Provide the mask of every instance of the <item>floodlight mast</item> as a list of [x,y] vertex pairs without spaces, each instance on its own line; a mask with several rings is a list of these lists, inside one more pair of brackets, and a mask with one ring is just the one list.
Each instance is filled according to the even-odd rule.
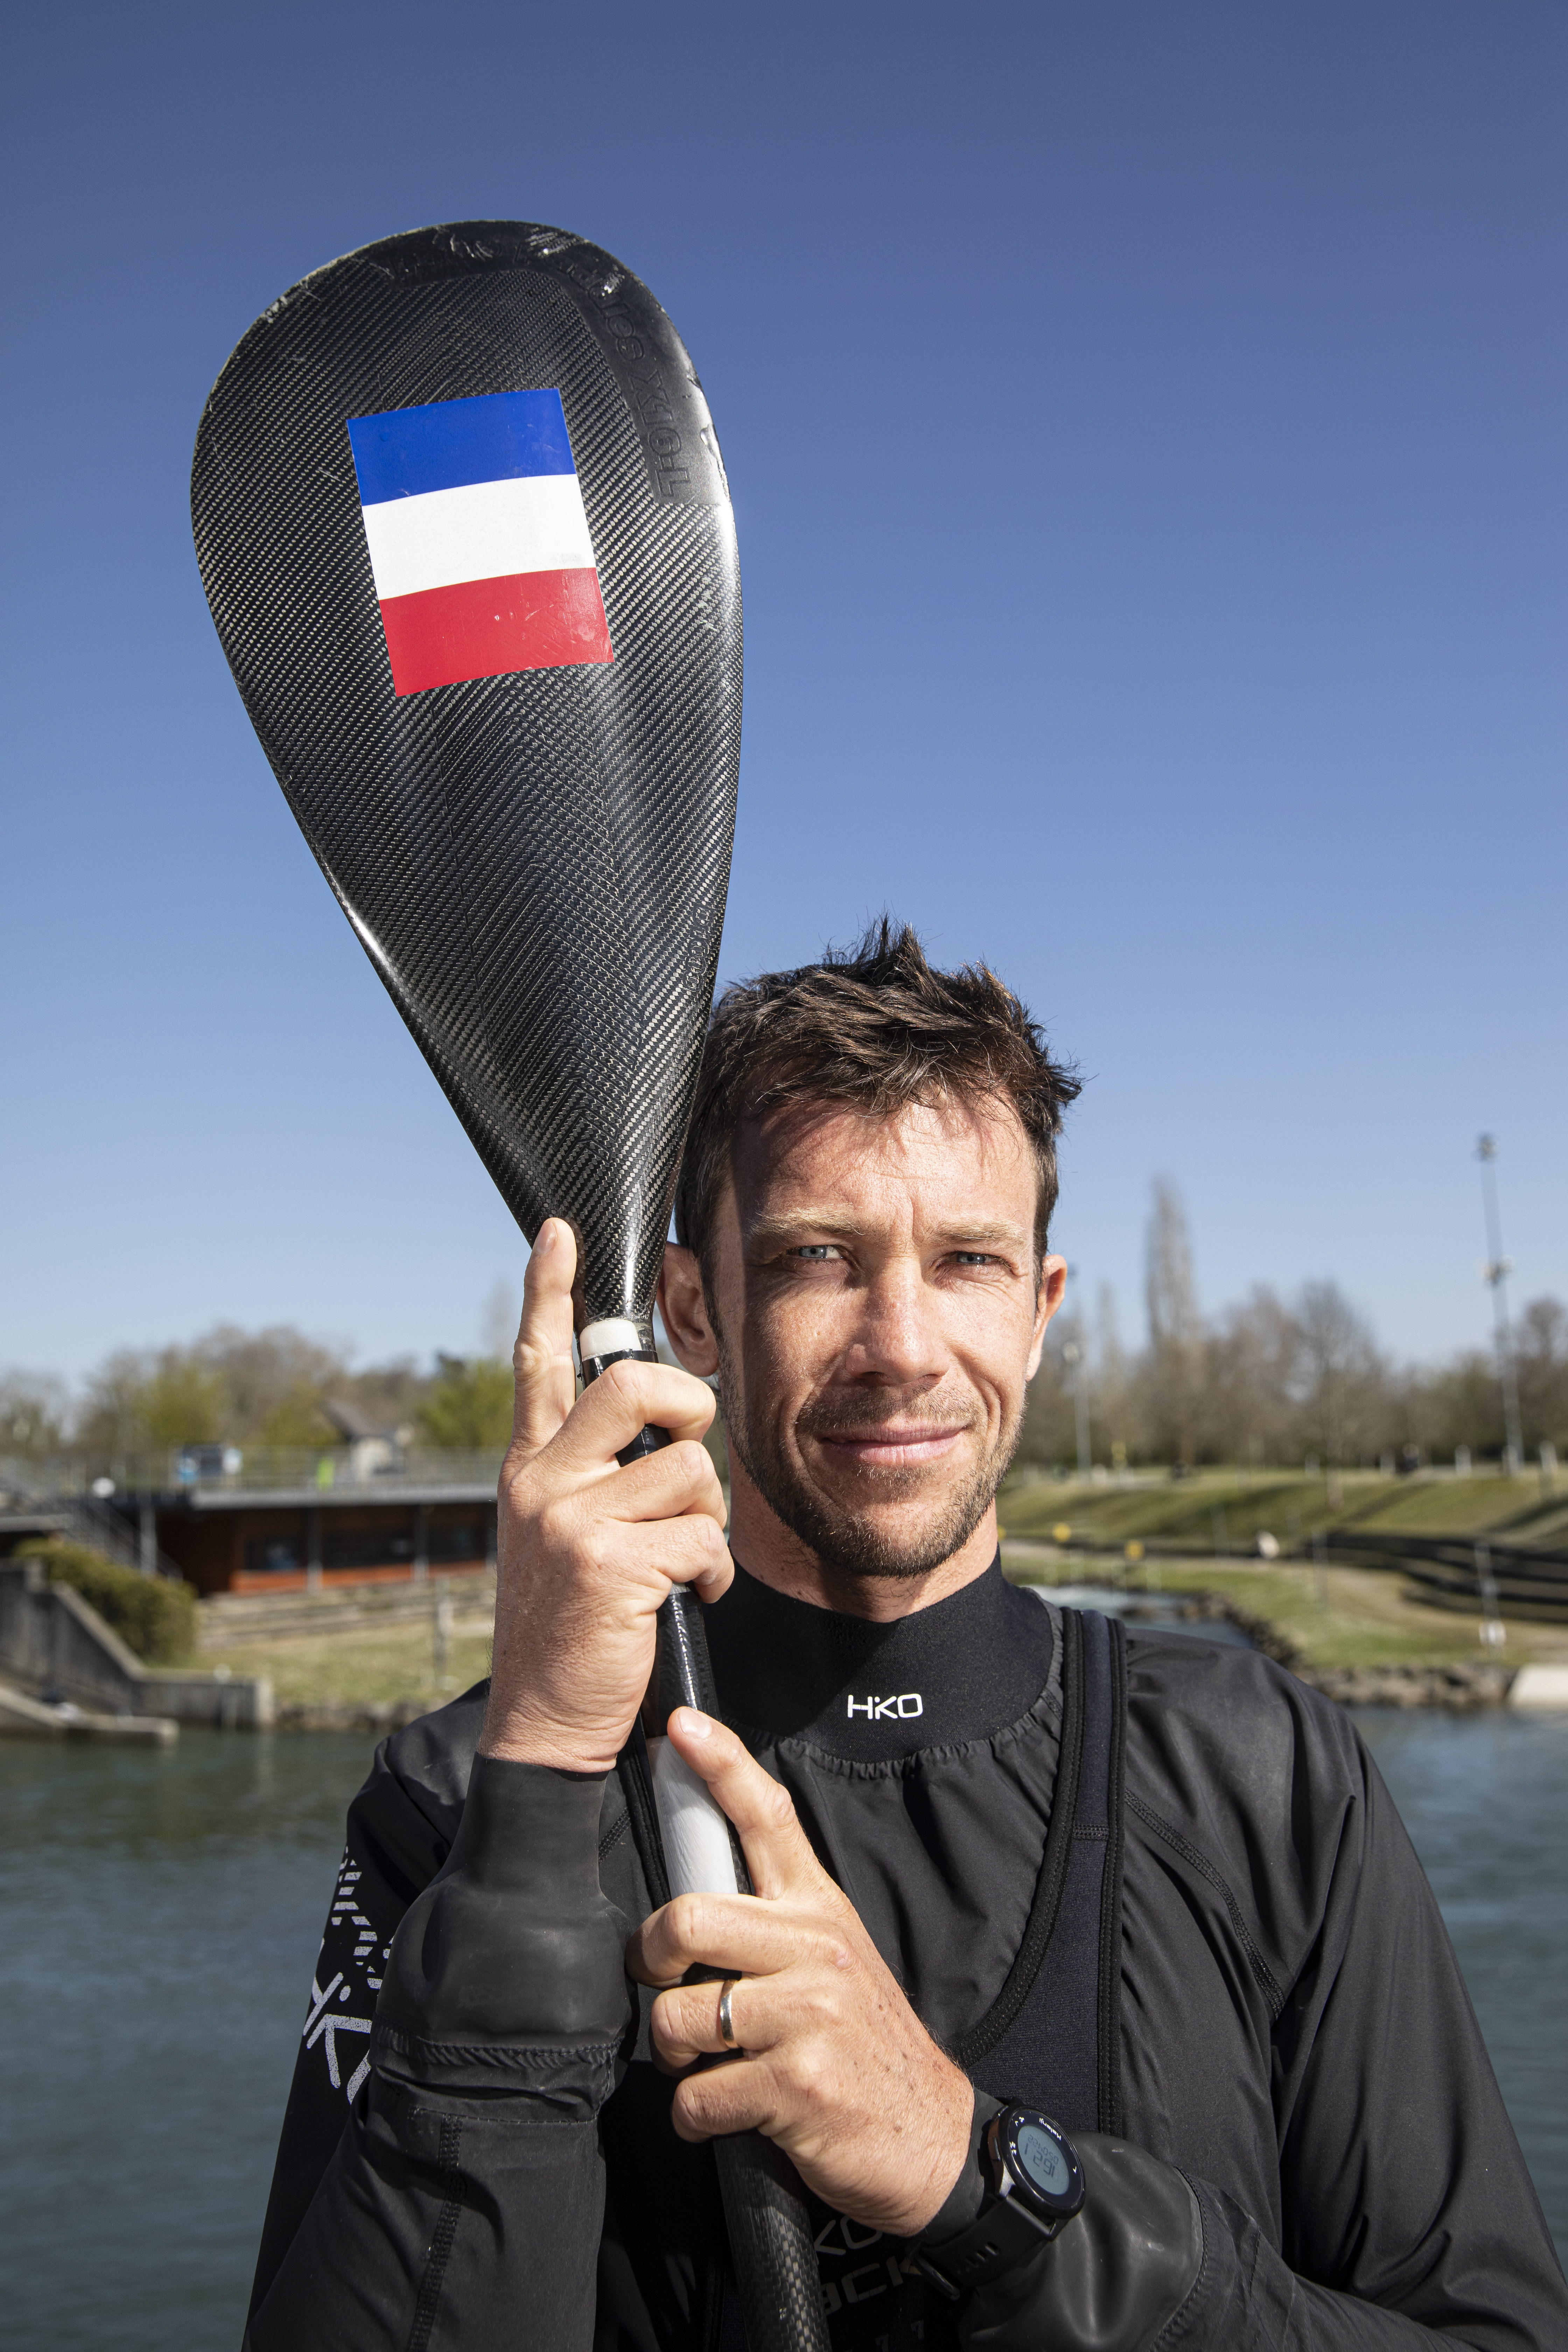
[[1495,1335],[1505,1426],[1504,1475],[1519,1475],[1523,1465],[1522,1434],[1515,1360],[1507,1297],[1507,1278],[1513,1266],[1502,1250],[1495,1166],[1498,1150],[1496,1137],[1483,1133],[1478,1139],[1476,1156],[1480,1165],[1489,1257],[1481,1271],[1492,1292]]

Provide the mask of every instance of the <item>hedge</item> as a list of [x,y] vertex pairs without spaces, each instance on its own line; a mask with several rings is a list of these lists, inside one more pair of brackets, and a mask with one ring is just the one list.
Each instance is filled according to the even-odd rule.
[[195,1648],[197,1622],[195,1590],[182,1581],[143,1574],[120,1565],[94,1549],[59,1535],[25,1544],[16,1556],[37,1557],[45,1563],[50,1582],[65,1583],[76,1590],[139,1658],[149,1663],[172,1663],[188,1656]]

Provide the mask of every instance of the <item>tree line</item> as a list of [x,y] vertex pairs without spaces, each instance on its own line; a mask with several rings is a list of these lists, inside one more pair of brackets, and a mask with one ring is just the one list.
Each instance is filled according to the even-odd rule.
[[[1142,1464],[1374,1466],[1390,1455],[1407,1464],[1500,1460],[1507,1442],[1498,1360],[1492,1349],[1471,1349],[1436,1364],[1401,1364],[1383,1350],[1367,1319],[1331,1279],[1310,1281],[1288,1299],[1262,1284],[1212,1319],[1199,1313],[1187,1217],[1176,1187],[1157,1180],[1145,1238],[1145,1343],[1131,1352],[1121,1342],[1113,1297],[1102,1287],[1092,1318],[1078,1298],[1053,1322],[1045,1360],[1031,1392],[1019,1458],[1044,1466],[1068,1466],[1078,1459],[1079,1382],[1083,1382],[1093,1462],[1113,1467]],[[1512,1328],[1525,1457],[1534,1460],[1543,1444],[1568,1454],[1568,1307],[1543,1296],[1526,1304]]]
[[[1146,1235],[1144,1344],[1124,1348],[1110,1292],[1100,1289],[1092,1317],[1076,1297],[1052,1325],[1045,1361],[1031,1389],[1019,1458],[1042,1466],[1068,1466],[1077,1460],[1081,1385],[1090,1457],[1101,1465],[1234,1464],[1371,1465],[1390,1455],[1430,1462],[1500,1459],[1506,1442],[1497,1360],[1490,1349],[1468,1349],[1440,1364],[1401,1365],[1382,1349],[1368,1321],[1331,1279],[1309,1282],[1287,1300],[1264,1285],[1212,1318],[1198,1310],[1188,1219],[1175,1186],[1157,1181]],[[502,1447],[510,1432],[511,1373],[500,1349],[500,1316],[493,1355],[439,1355],[425,1372],[411,1355],[355,1371],[342,1354],[285,1325],[252,1333],[224,1324],[189,1345],[115,1352],[74,1392],[59,1381],[16,1372],[0,1380],[0,1455],[31,1463],[69,1454],[92,1472],[132,1458],[199,1444],[332,1448],[344,1441],[337,1406],[408,1445],[479,1451]],[[1523,1441],[1530,1459],[1544,1443],[1568,1455],[1568,1307],[1549,1296],[1529,1301],[1515,1323],[1515,1355]]]
[[355,1371],[342,1354],[284,1325],[252,1333],[223,1324],[188,1345],[115,1352],[75,1391],[57,1379],[17,1372],[0,1379],[0,1454],[27,1464],[74,1456],[91,1473],[130,1460],[199,1444],[326,1449],[343,1444],[346,1428],[333,1409],[347,1408],[347,1421],[392,1436],[402,1445],[478,1451],[503,1447],[511,1428],[511,1370],[504,1358],[439,1355],[423,1373],[411,1355]]

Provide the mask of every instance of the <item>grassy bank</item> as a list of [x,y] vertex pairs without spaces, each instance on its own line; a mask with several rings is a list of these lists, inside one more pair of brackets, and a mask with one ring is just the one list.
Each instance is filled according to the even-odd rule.
[[1003,1549],[1008,1573],[1018,1580],[1046,1583],[1122,1584],[1156,1592],[1216,1592],[1276,1628],[1308,1666],[1444,1665],[1485,1658],[1511,1667],[1533,1660],[1568,1662],[1568,1627],[1510,1622],[1501,1651],[1482,1649],[1479,1620],[1428,1606],[1412,1595],[1398,1575],[1331,1567],[1321,1578],[1310,1566],[1225,1561],[1145,1561],[1131,1571],[1100,1558],[1058,1552],[1056,1548],[1009,1539]]
[[1333,1477],[1268,1471],[1207,1470],[1179,1480],[1141,1474],[1134,1483],[1063,1481],[1028,1471],[1013,1474],[1003,1488],[1000,1513],[1009,1535],[1047,1538],[1059,1526],[1078,1544],[1156,1543],[1207,1555],[1251,1554],[1259,1533],[1268,1533],[1288,1552],[1331,1528],[1466,1538],[1488,1535],[1517,1543],[1568,1546],[1568,1474],[1559,1475],[1551,1492],[1535,1473],[1510,1480],[1497,1475],[1461,1477],[1428,1473],[1405,1478],[1347,1471]]
[[[1244,1612],[1274,1626],[1308,1666],[1445,1665],[1486,1657],[1512,1667],[1532,1659],[1568,1663],[1568,1627],[1510,1623],[1502,1652],[1482,1651],[1477,1621],[1411,1599],[1398,1576],[1331,1567],[1321,1580],[1310,1566],[1202,1559],[1146,1561],[1136,1570],[1010,1538],[1004,1549],[1008,1573],[1019,1580],[1050,1584],[1121,1582],[1165,1592],[1219,1592]],[[489,1626],[467,1617],[451,1637],[445,1683],[437,1676],[428,1623],[231,1643],[201,1662],[227,1664],[235,1674],[268,1674],[280,1707],[418,1701],[421,1710],[435,1706],[489,1673],[490,1643]]]
[[[1123,1582],[1155,1591],[1217,1592],[1275,1628],[1308,1667],[1447,1665],[1485,1657],[1510,1666],[1532,1660],[1568,1662],[1568,1627],[1510,1622],[1501,1653],[1482,1650],[1478,1618],[1429,1606],[1399,1574],[1331,1566],[1320,1575],[1309,1555],[1317,1530],[1349,1526],[1445,1535],[1504,1534],[1513,1540],[1568,1543],[1568,1496],[1542,1496],[1537,1478],[1507,1481],[1500,1476],[1387,1478],[1351,1473],[1336,1484],[1299,1475],[1208,1471],[1180,1481],[1161,1479],[1126,1486],[1068,1483],[1026,1474],[1009,1480],[1000,1501],[1007,1572],[1020,1580],[1050,1583]],[[461,1594],[444,1672],[438,1673],[430,1619],[339,1623],[274,1633],[253,1616],[230,1635],[218,1616],[210,1617],[198,1663],[271,1676],[280,1708],[411,1703],[428,1709],[489,1673],[490,1624],[479,1590]],[[1250,1555],[1260,1531],[1309,1556],[1268,1562]],[[1127,1545],[1155,1547],[1155,1555],[1129,1563]]]
[[417,1699],[426,1712],[485,1676],[490,1669],[490,1629],[462,1619],[450,1638],[444,1678],[437,1671],[429,1622],[367,1629],[347,1627],[327,1633],[234,1641],[216,1650],[204,1650],[199,1663],[209,1671],[216,1664],[226,1664],[235,1675],[270,1676],[279,1708],[334,1703],[375,1704]]

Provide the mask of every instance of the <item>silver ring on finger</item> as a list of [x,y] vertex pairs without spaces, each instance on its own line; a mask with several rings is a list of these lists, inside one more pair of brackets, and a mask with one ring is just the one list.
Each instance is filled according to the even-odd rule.
[[721,1989],[718,2006],[718,2028],[721,2042],[727,2049],[738,2051],[741,2045],[734,2030],[731,2008],[731,1996],[738,1979],[731,1978],[723,1982]]

